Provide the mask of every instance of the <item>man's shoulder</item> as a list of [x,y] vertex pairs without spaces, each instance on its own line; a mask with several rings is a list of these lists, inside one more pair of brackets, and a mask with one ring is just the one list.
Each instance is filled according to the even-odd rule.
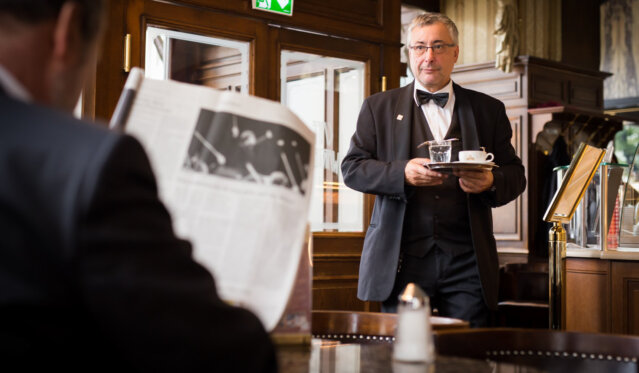
[[87,150],[94,149],[98,143],[114,142],[121,136],[107,129],[106,126],[78,119],[66,113],[46,107],[3,98],[0,102],[0,110],[6,114],[0,121],[3,127],[2,131],[6,140],[10,140],[15,142],[28,139],[28,143],[33,147],[48,148],[56,148],[60,151],[71,151],[83,149]]
[[370,105],[375,106],[379,105],[382,103],[390,104],[394,104],[408,90],[412,90],[412,85],[401,87],[385,91],[376,93],[370,96],[366,99]]

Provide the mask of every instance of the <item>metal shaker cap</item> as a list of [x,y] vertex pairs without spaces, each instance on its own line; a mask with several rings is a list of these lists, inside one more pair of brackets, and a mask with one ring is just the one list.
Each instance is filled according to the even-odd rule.
[[402,292],[399,297],[399,304],[409,308],[410,309],[416,309],[424,307],[429,307],[429,298],[425,293],[417,284],[413,283],[409,283]]

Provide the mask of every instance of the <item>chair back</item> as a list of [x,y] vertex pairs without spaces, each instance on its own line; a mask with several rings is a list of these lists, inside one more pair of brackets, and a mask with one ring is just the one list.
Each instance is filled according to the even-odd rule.
[[530,363],[534,365],[544,365],[557,366],[559,359],[574,366],[581,361],[588,361],[591,367],[598,362],[603,363],[616,363],[636,365],[639,354],[639,337],[633,336],[587,333],[566,332],[534,329],[495,328],[493,329],[477,329],[462,331],[447,331],[436,333],[435,338],[435,344],[438,354],[443,355],[481,359],[489,359],[495,361]]

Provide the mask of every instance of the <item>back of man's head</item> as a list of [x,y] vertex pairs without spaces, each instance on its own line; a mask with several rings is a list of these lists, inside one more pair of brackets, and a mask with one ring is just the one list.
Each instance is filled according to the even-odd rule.
[[15,22],[28,25],[32,25],[56,19],[63,5],[68,2],[76,3],[82,13],[82,23],[81,25],[82,35],[86,41],[92,41],[98,34],[103,21],[103,9],[105,4],[105,0],[0,0],[0,30],[3,24],[7,25],[9,23],[3,22],[8,18]]
[[22,92],[27,92],[31,101],[69,111],[74,108],[85,80],[89,77],[91,67],[95,64],[101,32],[105,23],[104,10],[107,3],[103,0],[0,0],[0,66],[19,83]]

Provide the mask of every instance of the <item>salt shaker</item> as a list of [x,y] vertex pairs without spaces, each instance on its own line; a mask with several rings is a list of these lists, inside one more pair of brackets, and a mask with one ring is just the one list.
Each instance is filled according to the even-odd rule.
[[393,351],[393,357],[396,361],[421,363],[422,362],[433,362],[435,359],[434,344],[430,321],[430,311],[429,298],[419,286],[413,283],[409,283],[399,297],[398,313],[397,320],[397,326]]

